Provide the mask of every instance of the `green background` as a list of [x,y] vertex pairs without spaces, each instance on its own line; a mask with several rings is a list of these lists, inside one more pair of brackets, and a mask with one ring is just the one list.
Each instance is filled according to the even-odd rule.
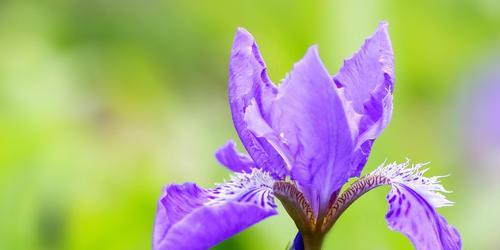
[[[476,83],[474,79],[500,48],[500,0],[349,1],[279,1],[275,0],[241,1],[169,1],[111,0],[63,1],[4,1],[0,2],[0,249],[149,249],[156,202],[164,184],[193,181],[207,188],[228,178],[230,173],[214,161],[213,152],[229,138],[238,140],[232,125],[226,94],[229,53],[236,26],[245,27],[255,36],[274,82],[279,82],[311,44],[318,44],[321,57],[332,74],[357,50],[382,19],[388,21],[395,54],[396,84],[394,95],[394,115],[391,123],[376,142],[364,173],[368,173],[384,161],[403,161],[408,157],[414,162],[431,162],[429,175],[452,175],[444,180],[445,188],[455,191],[447,196],[457,205],[439,210],[462,234],[464,249],[499,249],[500,176],[496,175],[500,160],[479,161],[483,156],[470,157],[466,146],[468,130],[461,121],[470,120],[462,108],[482,97],[470,94]],[[402,235],[388,229],[384,217],[387,210],[386,187],[371,192],[361,198],[344,214],[327,237],[324,249],[412,249],[410,242]],[[280,207],[281,214],[257,224],[220,245],[215,249],[283,249],[296,232],[292,221]],[[486,172],[481,174],[475,168],[482,164]]]

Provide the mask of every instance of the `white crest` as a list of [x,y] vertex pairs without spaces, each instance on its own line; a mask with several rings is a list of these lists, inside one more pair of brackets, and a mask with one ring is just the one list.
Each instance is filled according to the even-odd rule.
[[204,204],[209,206],[216,205],[227,202],[232,201],[252,203],[259,206],[269,209],[275,209],[276,207],[273,194],[273,189],[274,179],[266,172],[256,168],[253,168],[251,173],[235,173],[229,181],[217,184],[215,188],[209,190],[209,200]]
[[454,203],[446,199],[443,193],[450,193],[439,183],[441,183],[439,179],[447,176],[440,176],[426,177],[422,175],[429,169],[421,169],[428,163],[409,165],[409,159],[406,162],[398,164],[394,162],[387,165],[383,164],[368,175],[373,176],[383,176],[389,179],[392,184],[399,184],[407,186],[421,195],[434,207],[452,206]]

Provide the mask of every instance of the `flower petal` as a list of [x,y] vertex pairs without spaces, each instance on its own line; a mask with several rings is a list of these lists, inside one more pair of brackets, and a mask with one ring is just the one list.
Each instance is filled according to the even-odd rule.
[[205,190],[192,183],[187,183],[180,185],[171,185],[166,187],[158,205],[153,237],[153,250],[160,250],[172,249],[187,250],[207,249],[252,225],[268,217],[277,213],[272,192],[272,188],[274,181],[269,174],[254,168],[251,173],[236,173],[230,181],[220,184],[216,188]]
[[390,192],[387,197],[389,205],[389,210],[386,215],[386,219],[391,229],[398,231],[406,235],[411,240],[416,250],[456,250],[461,249],[461,241],[460,236],[457,230],[446,222],[442,216],[438,214],[432,205],[422,196],[418,192],[403,184],[393,184]]
[[226,144],[217,150],[215,154],[216,159],[224,166],[234,172],[251,172],[251,168],[255,165],[252,159],[248,155],[244,154],[238,153],[235,142],[233,140],[229,140]]
[[390,228],[404,234],[410,239],[417,250],[452,250],[461,249],[461,241],[460,236],[457,230],[446,222],[444,218],[438,214],[435,208],[454,205],[442,193],[448,192],[440,183],[440,176],[428,177],[423,176],[427,169],[420,169],[426,164],[416,164],[409,167],[409,160],[401,164],[392,163],[385,166],[381,166],[372,172],[369,176],[375,177],[380,176],[387,178],[391,183],[391,190],[387,197],[389,205],[389,210],[386,216]]
[[249,203],[229,202],[223,205],[208,207],[202,207],[185,217],[182,222],[173,226],[171,230],[157,250],[166,250],[170,249],[187,250],[208,249],[248,227],[276,213],[275,211],[264,210],[256,205]]
[[281,156],[265,137],[258,137],[249,130],[248,120],[245,120],[247,109],[251,104],[251,102],[255,102],[256,106],[252,111],[258,114],[264,124],[268,122],[270,106],[276,95],[277,89],[270,80],[267,74],[265,65],[253,37],[246,30],[239,28],[236,34],[232,48],[229,69],[229,99],[234,125],[244,146],[252,158],[259,167],[282,177],[288,172],[285,162]]
[[341,215],[354,201],[367,192],[379,186],[388,185],[392,187],[390,193],[386,196],[389,203],[389,212],[385,215],[391,229],[399,231],[406,235],[410,239],[417,250],[455,250],[461,248],[461,243],[460,236],[456,229],[447,224],[446,220],[436,212],[435,208],[445,206],[449,206],[453,204],[441,193],[447,192],[440,183],[439,177],[428,177],[422,176],[427,170],[421,170],[422,164],[413,165],[409,167],[409,161],[401,164],[391,163],[386,166],[382,165],[371,173],[359,179],[348,187],[331,206],[325,218],[324,224],[322,228],[324,232],[328,231]]
[[302,236],[300,232],[298,232],[295,237],[289,249],[287,250],[304,250],[304,244]]
[[271,116],[272,126],[288,146],[293,159],[292,176],[299,184],[301,189],[311,203],[315,215],[326,208],[332,194],[346,182],[353,146],[346,115],[334,84],[319,57],[316,46],[312,46],[307,52],[303,59],[294,65],[293,69],[280,88],[277,98],[272,107]]
[[366,40],[364,44],[358,52],[351,58],[345,61],[338,74],[333,77],[336,86],[339,90],[341,94],[341,98],[348,113],[349,122],[355,144],[355,155],[352,161],[352,166],[350,177],[359,176],[369,156],[373,142],[387,125],[391,118],[392,112],[392,93],[394,81],[393,64],[393,54],[391,42],[387,30],[388,24],[382,22],[373,35],[373,36]]
[[163,190],[163,194],[159,200],[156,215],[153,236],[153,249],[161,249],[159,247],[172,226],[179,222],[187,215],[204,204],[208,197],[207,191],[199,187],[194,183],[185,183],[180,185],[174,184],[166,186]]
[[450,193],[441,185],[440,180],[443,176],[424,177],[424,173],[429,169],[421,169],[427,164],[415,164],[410,166],[409,159],[406,162],[398,164],[394,162],[386,165],[384,163],[368,175],[376,177],[380,176],[388,179],[390,183],[397,183],[402,184],[416,191],[434,207],[452,206],[454,203],[446,199],[443,193]]
[[416,164],[409,167],[409,161],[400,164],[392,163],[385,166],[383,165],[379,167],[367,176],[367,180],[372,179],[384,179],[391,184],[391,191],[387,196],[387,200],[389,204],[389,210],[386,216],[390,228],[404,234],[410,239],[417,250],[452,250],[461,249],[461,241],[460,236],[456,229],[447,223],[445,219],[436,212],[435,208],[454,205],[442,194],[448,192],[440,183],[440,176],[429,177],[425,177],[424,174],[427,170],[421,168],[426,164]]

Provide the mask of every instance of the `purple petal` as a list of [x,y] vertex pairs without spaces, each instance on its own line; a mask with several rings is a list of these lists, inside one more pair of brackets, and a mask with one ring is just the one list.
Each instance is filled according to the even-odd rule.
[[353,147],[346,115],[333,82],[320,59],[316,47],[312,46],[302,60],[296,63],[292,71],[279,90],[278,96],[272,108],[271,116],[273,128],[278,131],[283,140],[287,144],[293,159],[292,178],[298,182],[301,189],[310,202],[315,215],[325,210],[332,194],[346,182]]
[[445,219],[440,215],[436,211],[427,200],[414,190],[403,184],[393,184],[390,192],[387,197],[389,205],[389,210],[386,215],[386,219],[391,229],[398,231],[406,235],[411,240],[416,250],[456,250],[461,249],[461,241],[460,236],[456,229],[447,223]]
[[238,153],[235,142],[233,140],[229,140],[226,144],[217,150],[215,154],[216,159],[224,166],[234,172],[251,172],[251,168],[255,165],[252,159],[248,155],[244,154]]
[[219,185],[213,189],[204,190],[193,183],[187,183],[180,185],[171,185],[166,187],[163,194],[158,203],[153,236],[153,250],[160,250],[172,249],[185,250],[207,249],[254,224],[268,217],[277,213],[272,192],[272,186],[274,181],[270,175],[254,168],[251,173],[238,173],[228,182]]
[[289,250],[304,250],[304,245],[303,238],[300,232],[298,232],[295,237],[292,243],[292,245]]
[[276,212],[262,209],[256,205],[248,203],[229,202],[225,204],[211,207],[202,207],[194,211],[183,219],[181,223],[176,224],[170,231],[161,244],[155,249],[162,250],[174,249],[181,250],[187,250],[208,249],[248,227],[260,221],[269,216],[276,214]]
[[287,172],[286,164],[282,157],[275,148],[277,145],[272,145],[266,137],[257,137],[249,128],[248,120],[245,120],[247,109],[252,102],[256,104],[252,111],[260,117],[262,126],[268,123],[270,105],[276,96],[277,90],[273,83],[269,80],[264,63],[253,37],[246,30],[239,28],[236,34],[232,48],[229,69],[229,99],[232,116],[235,127],[243,144],[257,166],[283,178]]
[[187,215],[196,209],[202,206],[203,204],[207,200],[208,194],[205,190],[192,183],[185,183],[181,185],[175,184],[166,186],[163,191],[163,193],[158,203],[153,235],[153,249],[162,249],[158,247],[165,237],[173,225],[174,225],[183,219]]
[[387,125],[391,118],[392,112],[392,93],[394,80],[393,67],[393,53],[390,39],[387,31],[388,23],[381,23],[373,36],[366,40],[361,49],[351,58],[345,61],[338,74],[333,77],[336,87],[340,90],[343,103],[348,113],[349,122],[356,147],[356,151],[352,161],[352,166],[350,177],[359,176],[369,156],[373,142]]

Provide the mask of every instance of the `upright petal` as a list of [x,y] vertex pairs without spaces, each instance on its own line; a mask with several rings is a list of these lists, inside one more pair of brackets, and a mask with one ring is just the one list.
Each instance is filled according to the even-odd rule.
[[307,52],[303,59],[294,65],[293,69],[279,90],[278,96],[272,107],[271,115],[272,125],[289,148],[293,164],[292,171],[292,178],[296,180],[310,202],[315,216],[326,208],[331,196],[338,189],[347,181],[349,168],[353,145],[346,115],[336,89],[333,86],[333,81],[319,58],[317,49],[314,45]]
[[391,229],[401,232],[409,238],[414,246],[418,250],[457,250],[461,249],[461,241],[459,233],[455,228],[448,224],[446,220],[442,217],[426,199],[414,190],[402,184],[393,184],[390,192],[387,197],[389,204],[389,210],[386,215],[386,219]]
[[371,38],[366,40],[364,44],[358,52],[351,58],[345,61],[338,74],[333,77],[336,86],[339,90],[341,94],[341,98],[346,109],[349,114],[348,118],[353,137],[356,152],[353,158],[350,176],[359,176],[369,156],[373,142],[387,125],[390,120],[392,113],[392,93],[394,80],[393,65],[393,53],[390,39],[387,30],[388,24],[382,22]]
[[158,205],[153,237],[153,250],[160,250],[174,249],[183,250],[190,250],[207,249],[267,217],[277,213],[272,192],[273,180],[270,175],[254,168],[251,173],[236,173],[229,182],[219,184],[216,188],[205,190],[192,183],[187,183],[180,185],[171,185],[166,187]]
[[255,166],[255,164],[251,158],[248,155],[239,153],[236,148],[236,145],[233,140],[229,140],[228,142],[216,151],[215,156],[218,161],[224,166],[234,172],[247,172],[247,173],[251,172],[251,168]]
[[248,119],[245,121],[247,110],[251,103],[256,103],[252,109],[253,115],[256,119],[260,119],[261,125],[266,125],[269,117],[269,112],[270,106],[276,96],[277,90],[267,75],[266,67],[253,37],[246,30],[239,28],[236,34],[232,48],[229,69],[229,99],[234,125],[244,146],[255,162],[257,166],[282,177],[287,173],[286,163],[280,154],[276,150],[276,145],[273,146],[266,137],[273,134],[267,134],[263,137],[256,136],[249,128]]

